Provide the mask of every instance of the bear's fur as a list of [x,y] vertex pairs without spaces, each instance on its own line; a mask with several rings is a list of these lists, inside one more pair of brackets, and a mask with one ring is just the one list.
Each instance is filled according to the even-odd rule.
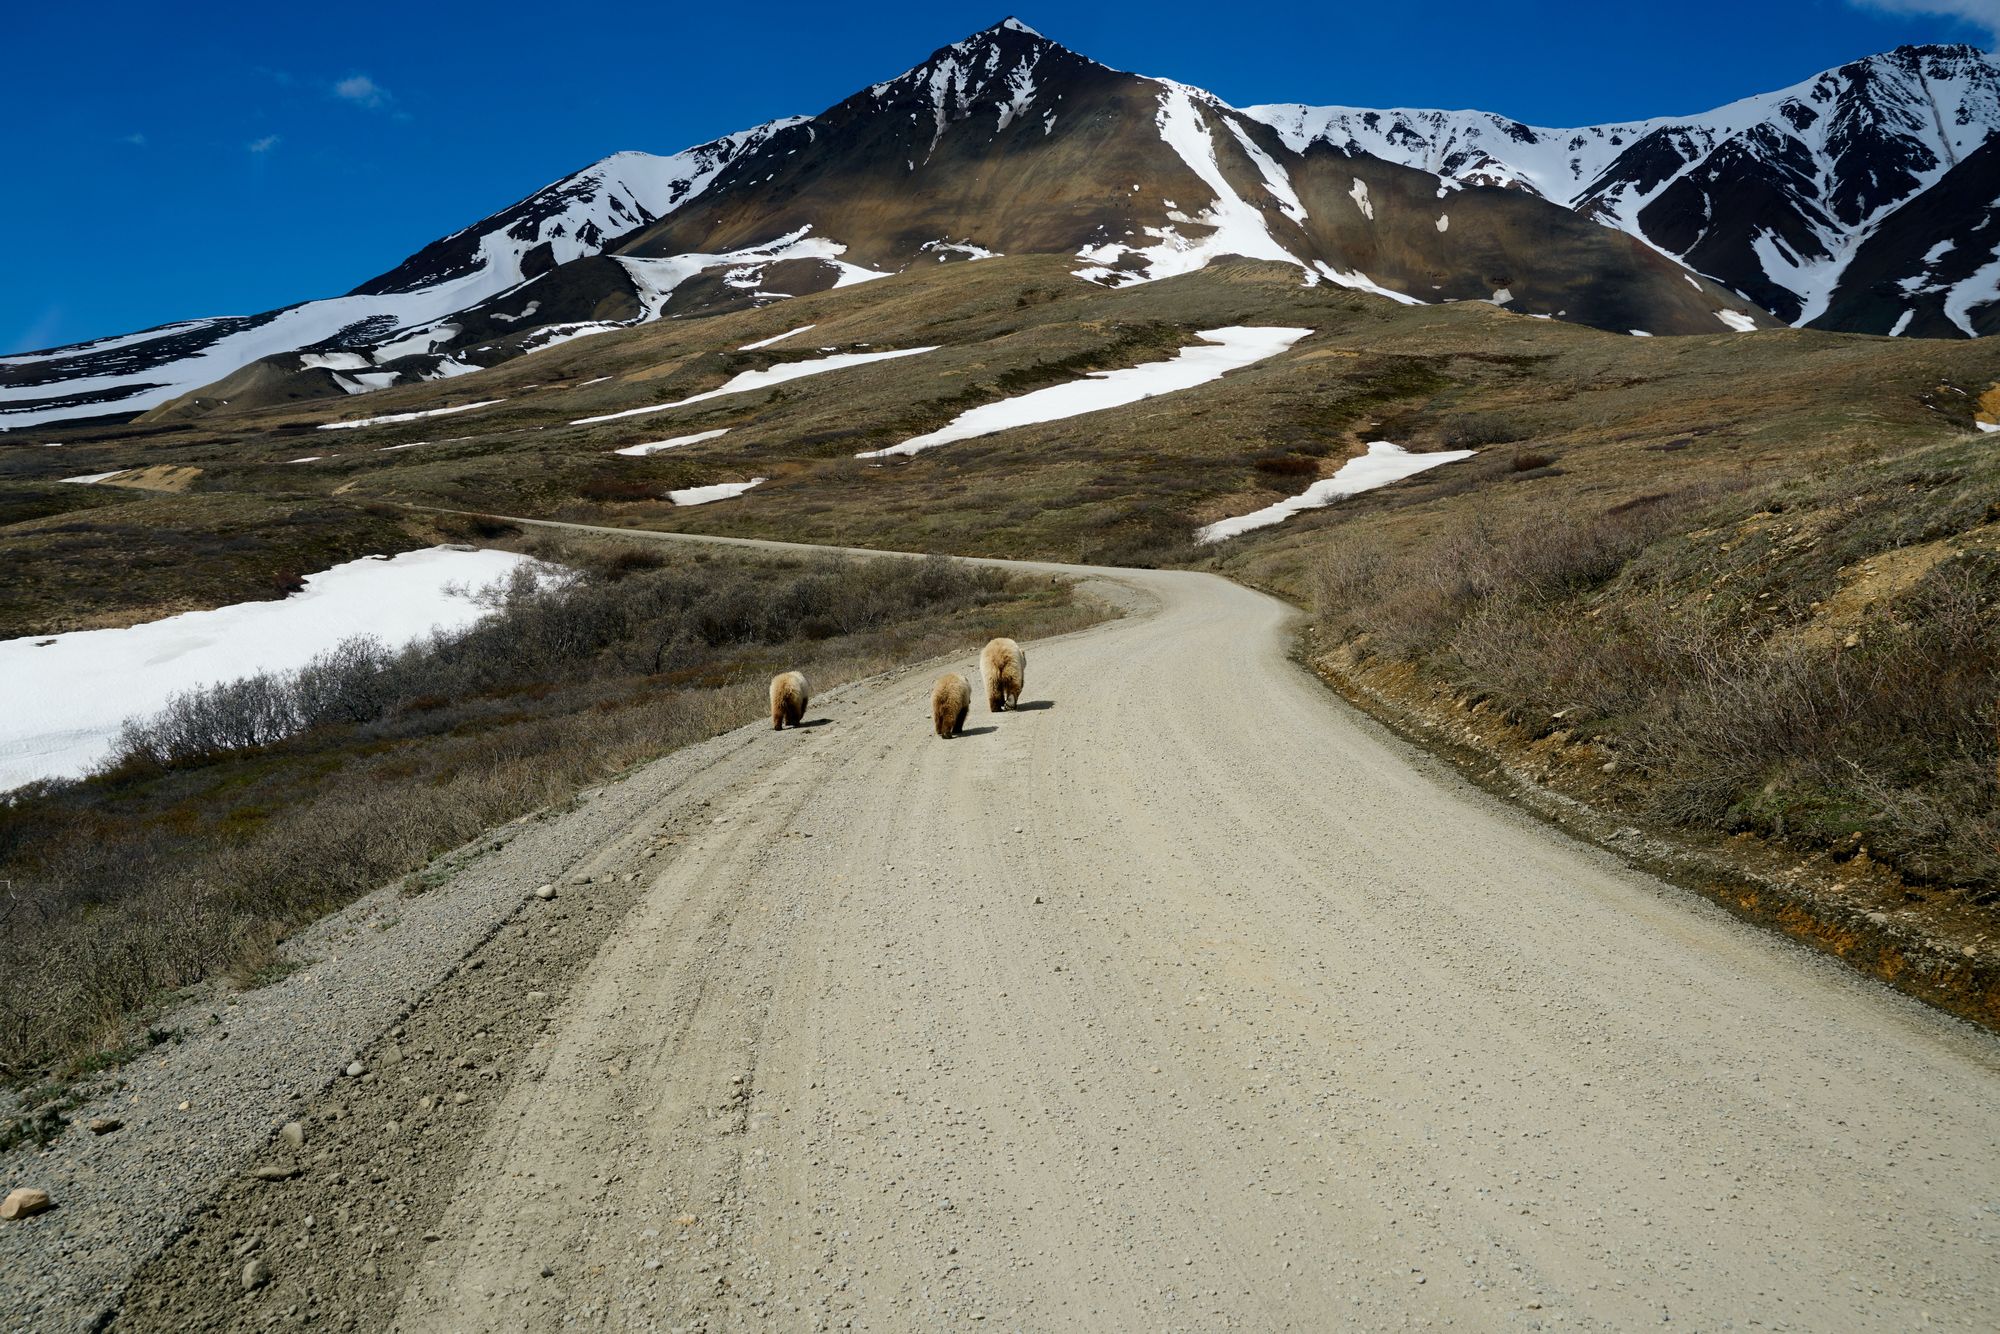
[[990,713],[999,712],[1010,706],[1017,707],[1025,682],[1026,655],[1016,641],[1010,638],[995,638],[987,644],[981,655],[981,672]]
[[800,725],[808,704],[808,689],[806,679],[801,672],[791,671],[774,676],[771,682],[769,696],[773,730],[781,730],[788,724],[795,727]]
[[969,684],[964,677],[956,673],[948,673],[938,679],[934,686],[931,703],[934,726],[938,737],[949,739],[960,731],[968,714],[971,696]]

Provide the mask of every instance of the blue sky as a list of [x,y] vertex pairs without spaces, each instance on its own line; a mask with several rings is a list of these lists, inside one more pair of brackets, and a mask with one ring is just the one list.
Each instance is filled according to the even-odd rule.
[[[671,151],[783,114],[815,112],[1005,15],[1007,2],[823,4],[617,7],[483,4],[169,6],[113,2],[15,7],[0,55],[0,352],[50,346],[200,315],[248,313],[347,290],[420,247],[611,151]],[[1077,5],[1018,1],[1022,20],[1105,64],[1197,83],[1230,101],[1478,107],[1553,126],[1702,110],[1907,41],[1969,41],[1992,48],[2000,0],[1700,0],[1659,4],[1297,1],[1283,6],[1193,4]]]

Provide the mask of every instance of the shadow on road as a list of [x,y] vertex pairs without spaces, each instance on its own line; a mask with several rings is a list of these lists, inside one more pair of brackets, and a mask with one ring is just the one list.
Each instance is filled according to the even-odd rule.
[[1012,706],[1012,711],[1020,712],[1048,710],[1054,708],[1054,700],[1037,700],[1035,701],[1024,701]]
[[989,725],[984,727],[968,728],[961,729],[956,735],[961,738],[987,735],[998,731],[998,727]]

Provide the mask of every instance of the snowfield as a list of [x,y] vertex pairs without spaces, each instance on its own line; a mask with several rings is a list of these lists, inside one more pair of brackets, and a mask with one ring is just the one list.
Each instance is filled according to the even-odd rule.
[[1335,500],[1373,490],[1437,466],[1471,457],[1477,451],[1463,450],[1411,454],[1391,442],[1370,442],[1365,455],[1349,460],[1333,476],[1314,483],[1305,492],[1256,511],[1207,525],[1197,531],[1197,541],[1206,544],[1215,543],[1260,528],[1277,524],[1297,513],[1330,505]]
[[914,454],[944,444],[1032,424],[1059,420],[1118,407],[1212,381],[1229,372],[1278,354],[1312,332],[1308,328],[1235,326],[1197,332],[1207,343],[1181,349],[1173,360],[1149,363],[1118,370],[1089,373],[1086,378],[971,409],[938,430],[883,449],[858,453],[859,458]]
[[935,345],[887,352],[843,353],[808,361],[788,363],[740,373],[720,387],[682,400],[574,420],[570,425],[588,425],[666,411],[733,394],[765,389],[794,380],[873,362],[917,355],[936,350]]
[[9,687],[0,698],[0,792],[39,779],[81,776],[108,756],[123,720],[159,711],[175,694],[267,671],[293,670],[350,637],[366,635],[400,647],[436,629],[459,629],[486,614],[468,592],[505,580],[530,558],[498,550],[456,551],[440,547],[344,563],[308,578],[302,591],[281,601],[258,601],[184,614],[126,628],[94,630],[0,641],[0,677]]

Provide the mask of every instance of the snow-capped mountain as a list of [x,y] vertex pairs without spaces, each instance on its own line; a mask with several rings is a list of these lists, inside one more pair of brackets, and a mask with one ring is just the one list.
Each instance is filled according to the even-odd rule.
[[399,373],[376,370],[375,363],[449,341],[444,322],[564,263],[599,253],[610,240],[643,226],[699,194],[729,162],[795,122],[777,121],[669,156],[621,152],[546,187],[499,214],[432,244],[393,270],[342,297],[308,302],[254,316],[199,319],[43,352],[0,358],[0,427],[86,416],[145,411],[238,372],[263,358],[310,349],[304,369],[325,370],[338,388],[355,393],[397,382]]
[[2000,273],[1993,270],[1994,165],[1981,151],[2000,124],[2000,60],[1969,46],[1905,47],[1842,66],[1794,86],[1695,116],[1561,129],[1530,126],[1488,113],[1267,105],[1245,110],[1276,129],[1294,151],[1323,143],[1430,171],[1452,188],[1496,186],[1531,192],[1640,237],[1794,324],[1864,332],[1975,336],[2000,328]]
[[644,320],[740,308],[881,277],[915,264],[1024,253],[1071,255],[1076,278],[1118,287],[1187,273],[1228,255],[1292,265],[1304,284],[1330,283],[1412,304],[1472,300],[1624,333],[1714,333],[1794,322],[1915,334],[1986,333],[1999,315],[1992,128],[2000,123],[2000,66],[1969,48],[1908,48],[1700,117],[1550,132],[1483,114],[1268,106],[1239,111],[1196,87],[1111,70],[1009,18],[812,117],[782,119],[670,156],[620,152],[428,247],[348,295],[258,315],[199,320],[0,361],[0,428],[92,416],[201,413],[222,402],[250,405],[351,393],[455,375]]

